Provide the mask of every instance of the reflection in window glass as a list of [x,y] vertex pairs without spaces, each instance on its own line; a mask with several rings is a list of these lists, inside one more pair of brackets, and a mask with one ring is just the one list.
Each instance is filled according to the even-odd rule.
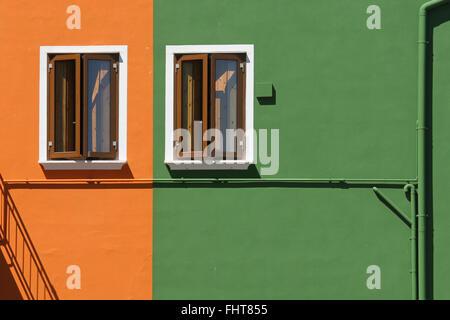
[[87,98],[88,104],[88,152],[110,152],[110,111],[111,107],[110,102],[111,66],[110,61],[104,60],[88,60],[88,64],[87,68],[88,72],[88,94]]
[[216,125],[222,134],[224,151],[227,152],[232,152],[236,150],[235,143],[227,142],[226,131],[228,129],[237,129],[237,105],[238,101],[237,92],[237,67],[238,69],[237,61],[233,60],[216,60],[215,71],[215,90],[216,94],[215,99],[215,119]]
[[75,60],[66,60],[64,61],[55,61],[55,99],[54,104],[55,110],[54,127],[55,125],[54,148],[55,152],[70,152],[75,151],[76,122],[75,75]]

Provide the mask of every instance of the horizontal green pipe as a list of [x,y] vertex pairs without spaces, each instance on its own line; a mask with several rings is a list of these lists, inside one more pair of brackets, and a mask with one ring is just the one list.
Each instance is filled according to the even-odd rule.
[[335,184],[358,185],[404,185],[409,183],[413,184],[417,182],[417,179],[360,179],[338,178],[186,178],[180,177],[182,178],[168,178],[128,179],[41,179],[35,180],[31,179],[17,180],[6,180],[5,183],[9,185],[18,185],[23,184],[27,185],[36,184],[47,184],[70,183],[150,183],[148,184],[157,183],[276,183],[309,184]]
[[394,185],[403,185],[406,183],[416,183],[417,179],[353,179],[341,178],[343,179],[335,178],[326,179],[290,178],[260,178],[262,179],[254,178],[186,178],[164,179],[157,178],[152,180],[156,183],[182,183],[186,182],[191,183],[214,182],[231,183],[285,183],[308,184],[337,184],[360,185],[375,185],[379,184]]

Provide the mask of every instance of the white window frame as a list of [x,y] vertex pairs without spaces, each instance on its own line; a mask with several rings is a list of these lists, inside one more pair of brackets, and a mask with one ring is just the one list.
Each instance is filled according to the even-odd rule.
[[[234,44],[232,45],[166,45],[166,52],[165,85],[165,162],[171,170],[219,170],[226,169],[245,170],[250,165],[254,163],[253,107],[254,103],[254,48],[253,44]],[[245,53],[247,59],[246,64],[245,107],[245,135],[246,143],[245,158],[242,160],[216,160],[213,164],[208,164],[200,160],[175,160],[173,156],[174,126],[173,120],[174,118],[174,58],[176,54],[193,54],[196,53],[201,54],[224,53]]]
[[[40,46],[40,53],[39,106],[39,162],[45,170],[74,170],[78,169],[113,170],[120,170],[127,161],[127,57],[128,45],[106,45],[104,46]],[[119,62],[119,79],[118,120],[118,158],[115,160],[52,160],[48,159],[47,145],[48,141],[47,123],[48,121],[48,95],[47,91],[48,75],[48,54],[62,54],[64,53],[117,53],[120,55]]]

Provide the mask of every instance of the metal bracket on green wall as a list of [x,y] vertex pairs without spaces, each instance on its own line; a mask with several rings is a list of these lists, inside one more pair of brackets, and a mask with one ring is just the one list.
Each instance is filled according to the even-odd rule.
[[395,203],[381,192],[377,187],[373,187],[373,191],[374,191],[378,199],[384,204],[395,214],[409,227],[411,227],[411,220]]

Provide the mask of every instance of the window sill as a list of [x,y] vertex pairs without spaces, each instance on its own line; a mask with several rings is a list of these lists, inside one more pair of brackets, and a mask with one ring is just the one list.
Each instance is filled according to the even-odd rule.
[[45,170],[120,170],[127,161],[117,160],[52,160],[54,161],[49,160],[47,161],[39,161],[39,164],[41,164]]
[[211,164],[206,163],[200,160],[194,160],[192,161],[177,161],[165,162],[166,166],[167,164],[171,170],[247,170],[251,163],[247,161],[217,161]]

